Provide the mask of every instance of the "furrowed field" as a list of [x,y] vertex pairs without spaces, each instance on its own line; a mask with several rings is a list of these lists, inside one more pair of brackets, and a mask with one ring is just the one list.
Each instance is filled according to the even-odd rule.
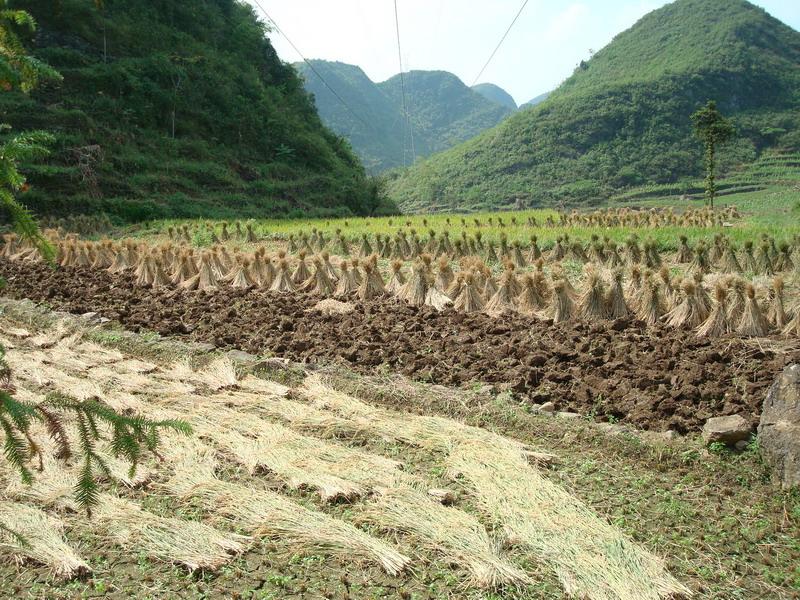
[[165,434],[159,456],[146,458],[134,474],[102,447],[110,469],[91,520],[76,506],[72,495],[80,464],[47,458],[29,487],[12,471],[2,473],[2,521],[24,535],[26,544],[7,534],[0,553],[19,562],[2,562],[3,596],[80,597],[112,594],[120,597],[371,598],[708,598],[795,597],[800,581],[800,496],[774,486],[753,436],[735,447],[702,442],[698,434],[710,417],[736,414],[754,431],[766,392],[783,367],[800,359],[800,240],[796,189],[784,186],[728,196],[713,212],[696,201],[656,198],[597,212],[565,213],[546,211],[306,221],[164,221],[117,230],[100,218],[53,222],[47,233],[57,251],[55,269],[11,233],[5,236],[0,267],[4,285],[0,331],[17,396],[32,400],[55,392],[79,399],[98,399],[119,411],[188,422],[192,435]]

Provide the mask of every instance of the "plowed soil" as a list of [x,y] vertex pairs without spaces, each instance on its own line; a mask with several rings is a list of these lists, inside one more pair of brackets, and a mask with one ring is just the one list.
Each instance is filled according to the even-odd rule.
[[145,329],[258,354],[270,354],[303,362],[345,361],[351,369],[366,372],[384,367],[426,381],[448,385],[492,384],[528,402],[554,401],[557,409],[630,424],[643,429],[686,432],[699,430],[708,417],[740,413],[755,426],[767,388],[785,365],[800,360],[800,352],[778,354],[736,338],[697,340],[692,332],[646,327],[638,321],[574,322],[561,324],[515,315],[496,317],[407,306],[392,299],[363,303],[355,301],[352,313],[326,316],[310,310],[320,297],[298,293],[282,294],[253,290],[224,289],[214,292],[189,292],[167,288],[152,289],[135,286],[132,276],[72,267],[54,270],[42,264],[16,263],[0,260],[0,275],[8,281],[4,295],[48,303],[51,307],[79,314],[93,311],[135,331]]

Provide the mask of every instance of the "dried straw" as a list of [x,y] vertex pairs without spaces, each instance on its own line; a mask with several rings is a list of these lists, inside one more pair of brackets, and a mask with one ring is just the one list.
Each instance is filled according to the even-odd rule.
[[453,302],[454,309],[467,313],[476,312],[483,309],[484,304],[475,284],[475,274],[471,272],[464,273],[460,271],[456,282],[460,281],[460,288]]
[[727,290],[719,281],[715,287],[715,294],[716,302],[712,308],[710,314],[703,324],[698,327],[697,332],[697,336],[701,338],[708,337],[719,337],[731,331],[730,323],[728,318],[727,295]]
[[761,309],[755,296],[755,288],[748,283],[745,287],[745,304],[743,313],[737,325],[736,330],[740,335],[750,337],[759,337],[764,336],[769,332],[770,326]]
[[36,508],[17,502],[0,501],[0,525],[13,531],[17,536],[0,528],[0,554],[9,555],[16,562],[31,560],[49,567],[54,577],[61,579],[70,579],[80,574],[91,572],[88,565],[66,541],[63,535],[64,524],[59,520]]
[[586,276],[585,289],[579,298],[578,307],[582,317],[590,320],[605,319],[608,314],[605,286],[596,269],[592,264],[587,264],[584,270]]

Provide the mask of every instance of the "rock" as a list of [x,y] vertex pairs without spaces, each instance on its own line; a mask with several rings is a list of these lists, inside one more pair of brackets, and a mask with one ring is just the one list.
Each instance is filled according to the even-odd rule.
[[239,350],[231,350],[226,353],[226,355],[232,362],[236,363],[245,364],[249,364],[254,363],[257,359],[257,357],[249,353]]
[[770,388],[765,399],[758,431],[759,443],[763,457],[785,489],[800,485],[800,364],[794,364],[787,367]]
[[659,436],[663,441],[673,441],[679,439],[680,436],[677,431],[673,430],[666,430],[668,431],[661,432]]
[[746,420],[741,415],[730,415],[732,416],[714,417],[707,420],[702,431],[702,437],[707,444],[721,442],[727,445],[734,445],[737,441],[747,440],[751,434],[751,430]]
[[528,411],[534,414],[538,414],[542,412],[541,410],[542,404],[532,403],[528,405]]
[[540,406],[539,410],[543,413],[554,413],[555,411],[555,406],[553,402],[546,402]]
[[205,352],[210,352],[216,349],[216,346],[213,344],[205,342],[195,342],[197,343],[192,343],[191,347],[198,353]]
[[556,416],[563,419],[578,419],[582,418],[582,415],[572,412],[561,411],[556,413]]
[[96,312],[87,312],[83,314],[80,317],[90,322],[95,322],[99,321],[100,317],[98,313]]
[[742,452],[747,449],[749,445],[749,441],[747,440],[741,440],[737,442],[734,446],[736,451]]

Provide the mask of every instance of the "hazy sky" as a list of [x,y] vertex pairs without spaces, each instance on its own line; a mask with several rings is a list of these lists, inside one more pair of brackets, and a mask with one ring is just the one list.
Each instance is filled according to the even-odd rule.
[[[588,58],[590,49],[598,50],[611,41],[614,35],[628,28],[646,13],[667,3],[662,0],[529,0],[525,9],[504,43],[478,82],[493,82],[507,90],[519,104],[554,88],[569,75],[580,60]],[[399,72],[393,0],[258,0],[305,57],[334,60],[359,65],[373,81],[382,81]],[[416,69],[451,71],[471,85],[521,5],[523,0],[397,0],[404,71]],[[800,0],[757,0],[756,4],[794,28],[800,30]],[[280,56],[289,63],[301,59],[280,34],[274,31],[269,35]]]

